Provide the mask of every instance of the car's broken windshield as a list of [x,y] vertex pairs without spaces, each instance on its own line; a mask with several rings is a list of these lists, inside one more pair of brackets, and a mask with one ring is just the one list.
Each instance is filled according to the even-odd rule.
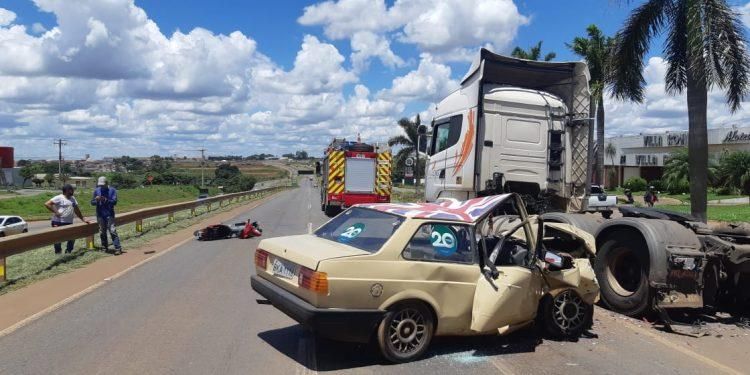
[[355,207],[348,210],[333,219],[317,230],[314,234],[321,238],[355,247],[373,253],[377,252],[382,246],[400,226],[404,219],[401,217],[377,211]]

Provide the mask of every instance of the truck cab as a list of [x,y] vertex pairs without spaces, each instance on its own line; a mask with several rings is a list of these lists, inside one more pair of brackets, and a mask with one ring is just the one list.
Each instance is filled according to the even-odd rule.
[[425,197],[428,202],[442,198],[469,199],[477,196],[514,192],[524,196],[531,211],[540,211],[538,204],[552,204],[563,211],[582,206],[581,197],[586,195],[590,119],[589,108],[588,68],[582,62],[560,63],[538,62],[500,56],[483,49],[462,82],[461,87],[438,104],[432,126],[431,139],[425,174]]

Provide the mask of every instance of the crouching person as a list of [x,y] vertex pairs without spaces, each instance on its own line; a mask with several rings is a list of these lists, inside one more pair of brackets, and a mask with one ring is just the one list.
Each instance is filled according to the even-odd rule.
[[103,176],[98,179],[97,187],[94,192],[91,204],[96,206],[97,220],[100,231],[100,236],[102,247],[106,252],[110,252],[107,235],[109,232],[114,248],[114,255],[120,255],[122,251],[119,237],[116,230],[115,221],[115,210],[114,208],[117,203],[117,195],[115,187],[109,187],[106,177]]

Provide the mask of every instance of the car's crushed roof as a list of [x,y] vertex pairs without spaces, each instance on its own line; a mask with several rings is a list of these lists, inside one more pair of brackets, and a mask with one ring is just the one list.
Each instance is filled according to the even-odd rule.
[[363,207],[410,218],[454,220],[469,223],[475,222],[497,206],[501,202],[508,198],[512,194],[503,194],[477,198],[464,201],[446,200],[436,203],[391,203],[369,204],[360,204],[356,207]]

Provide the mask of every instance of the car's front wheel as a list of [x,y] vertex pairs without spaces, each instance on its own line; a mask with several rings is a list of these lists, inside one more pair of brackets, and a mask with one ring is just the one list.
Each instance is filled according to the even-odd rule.
[[593,306],[588,304],[576,293],[572,290],[566,290],[553,297],[549,296],[542,301],[542,318],[545,331],[549,334],[555,337],[577,337],[592,325],[593,313]]
[[399,363],[412,361],[424,354],[434,334],[434,318],[432,312],[423,303],[415,302],[409,302],[396,305],[387,312],[378,329],[378,343],[383,356],[390,361]]

